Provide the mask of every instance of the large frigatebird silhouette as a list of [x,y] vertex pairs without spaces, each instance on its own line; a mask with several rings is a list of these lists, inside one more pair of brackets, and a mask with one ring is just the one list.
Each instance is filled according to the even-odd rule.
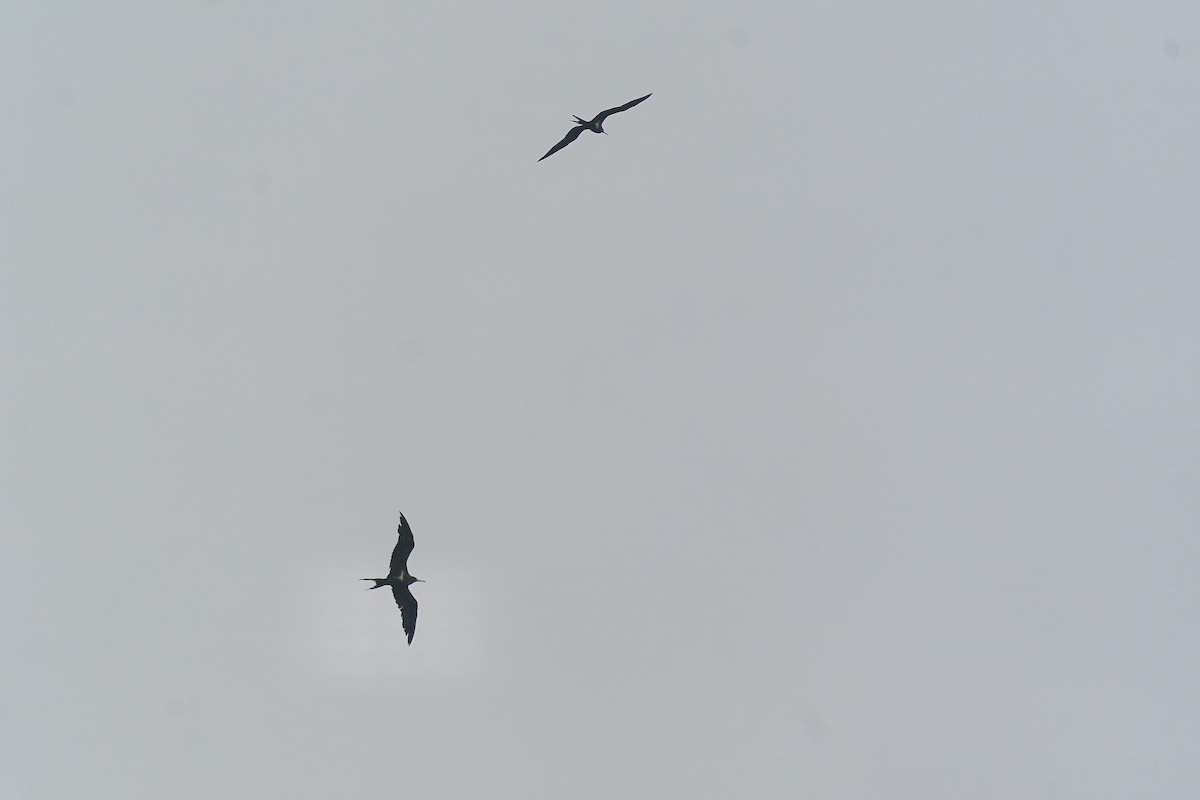
[[409,588],[414,582],[425,582],[412,576],[407,570],[407,560],[415,545],[413,533],[404,515],[400,512],[400,520],[398,528],[398,541],[392,553],[389,573],[386,578],[362,578],[376,583],[367,590],[376,589],[386,585],[391,587],[397,605],[401,611],[403,628],[407,636],[407,642],[411,645],[415,632],[418,608],[418,603]]
[[606,133],[603,129],[603,122],[610,115],[628,110],[650,97],[651,93],[620,106],[603,111],[589,121],[585,121],[577,116],[572,117],[576,125],[565,135],[566,136],[537,161],[543,160],[571,143],[585,130],[589,130],[595,133]]

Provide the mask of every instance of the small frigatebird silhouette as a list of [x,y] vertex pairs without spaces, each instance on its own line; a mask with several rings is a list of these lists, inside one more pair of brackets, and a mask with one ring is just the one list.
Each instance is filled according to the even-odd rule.
[[413,533],[402,512],[398,529],[399,538],[392,554],[389,575],[385,578],[362,578],[376,583],[367,590],[376,589],[386,585],[391,587],[397,605],[401,611],[403,628],[407,636],[408,645],[412,642],[414,636],[418,609],[418,603],[409,588],[411,584],[423,581],[412,576],[407,569],[407,560],[415,545]]
[[572,118],[577,125],[571,129],[560,142],[553,147],[537,161],[543,160],[571,143],[585,130],[589,130],[595,133],[606,133],[603,129],[603,122],[610,115],[628,110],[650,97],[651,93],[620,106],[603,111],[588,122],[576,116]]

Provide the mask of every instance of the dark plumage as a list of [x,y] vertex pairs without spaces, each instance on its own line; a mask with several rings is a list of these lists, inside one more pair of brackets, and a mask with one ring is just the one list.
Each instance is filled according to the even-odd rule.
[[397,605],[401,612],[403,629],[407,635],[407,641],[411,645],[415,632],[418,608],[418,604],[409,587],[414,583],[423,581],[414,577],[408,572],[407,561],[415,546],[414,534],[402,512],[398,529],[398,540],[392,554],[389,575],[385,578],[362,578],[376,583],[369,590],[379,588],[386,585],[391,587]]
[[609,116],[629,109],[649,98],[651,93],[620,106],[603,111],[589,121],[583,120],[577,116],[573,117],[576,126],[569,130],[562,140],[555,145],[537,161],[543,160],[576,140],[585,129],[597,133],[606,133],[603,129],[603,122]]

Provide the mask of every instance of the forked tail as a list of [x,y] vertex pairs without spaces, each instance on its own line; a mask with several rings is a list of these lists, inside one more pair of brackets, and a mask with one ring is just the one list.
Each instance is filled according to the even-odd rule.
[[387,585],[387,579],[369,578],[363,578],[359,580],[374,581],[375,585],[371,587],[368,587],[368,590],[376,589],[382,586]]

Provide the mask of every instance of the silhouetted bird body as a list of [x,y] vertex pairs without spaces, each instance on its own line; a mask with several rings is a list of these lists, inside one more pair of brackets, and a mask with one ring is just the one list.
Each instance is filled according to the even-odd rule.
[[652,93],[627,103],[621,106],[606,110],[598,114],[591,121],[586,121],[576,116],[572,118],[577,125],[571,129],[560,142],[553,147],[537,161],[543,160],[573,142],[585,129],[600,134],[606,133],[603,129],[603,122],[610,115],[628,110],[650,97]]
[[389,575],[385,578],[362,578],[376,583],[367,590],[376,589],[386,585],[391,587],[396,603],[401,612],[403,629],[407,635],[407,640],[410,645],[414,637],[418,608],[418,603],[409,588],[413,583],[424,582],[408,573],[407,560],[415,545],[413,533],[404,515],[401,512],[398,530],[399,539],[392,553]]

